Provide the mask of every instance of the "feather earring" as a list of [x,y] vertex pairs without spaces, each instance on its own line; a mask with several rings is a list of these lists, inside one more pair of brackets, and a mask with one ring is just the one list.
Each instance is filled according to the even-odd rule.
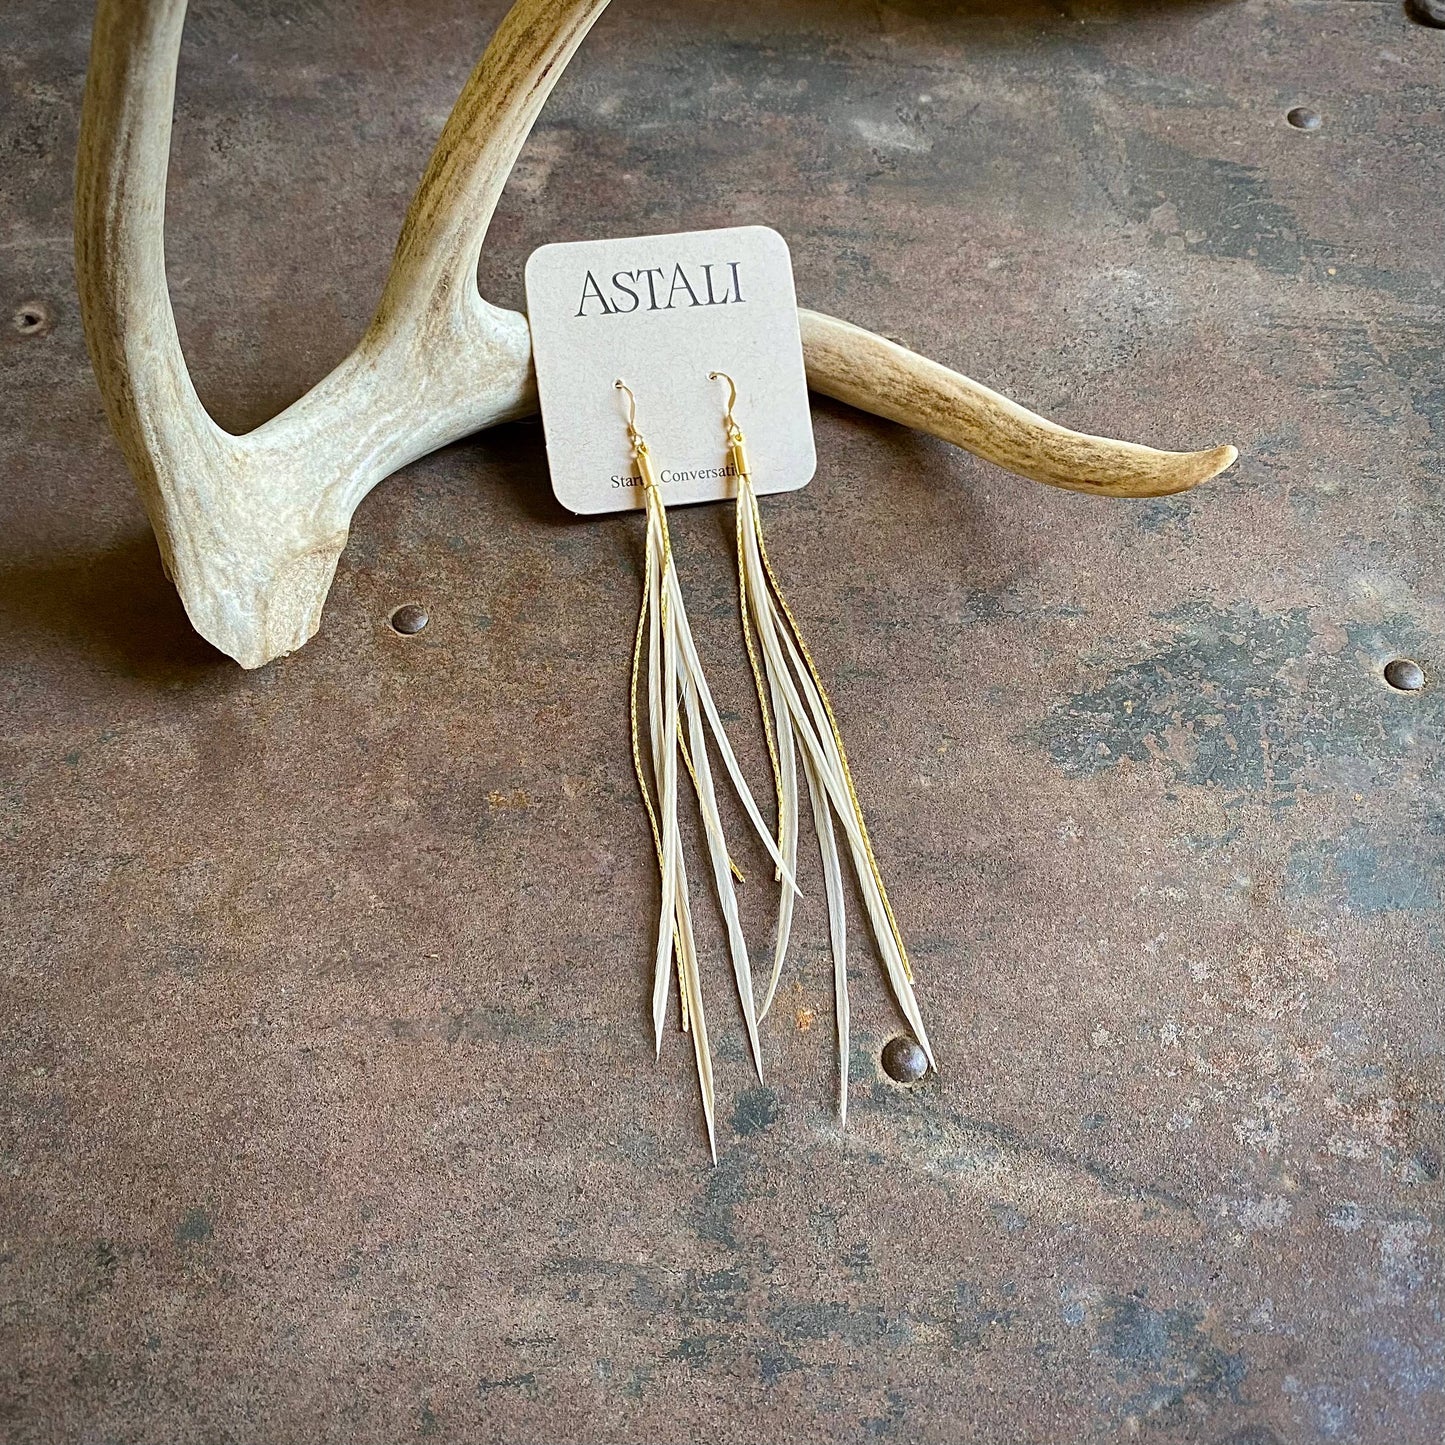
[[[768,830],[740,770],[706,680],[687,619],[675,565],[665,507],[646,439],[637,427],[636,397],[620,378],[614,386],[628,397],[627,433],[642,486],[647,519],[643,590],[633,650],[629,711],[634,766],[651,825],[661,878],[661,906],[653,972],[652,1011],[657,1049],[660,1056],[671,978],[676,973],[683,1031],[691,1032],[710,1148],[716,1163],[715,1092],[686,872],[678,820],[680,774],[686,771],[697,794],[715,886],[726,924],[728,944],[754,1063],[760,1080],[763,1075],[751,970],[732,881],[742,878],[729,856],[718,809],[708,749],[712,743],[748,816],[771,855],[787,894],[795,890],[793,871]],[[643,730],[639,704],[645,662],[648,760],[644,761]]]
[[931,1067],[936,1067],[913,988],[913,974],[872,845],[831,701],[763,543],[760,512],[742,431],[736,419],[737,386],[725,372],[711,372],[708,379],[726,381],[730,390],[724,424],[729,459],[737,477],[737,543],[741,625],[757,691],[775,781],[781,890],[772,969],[760,1014],[766,1017],[777,988],[791,933],[799,814],[797,759],[801,756],[824,872],[833,959],[839,1057],[839,1117],[846,1126],[850,1025],[846,957],[847,930],[841,861],[833,823],[840,825],[892,990]]

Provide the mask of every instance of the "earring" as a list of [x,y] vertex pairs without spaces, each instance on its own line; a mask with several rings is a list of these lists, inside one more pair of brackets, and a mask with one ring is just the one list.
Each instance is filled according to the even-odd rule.
[[[675,960],[683,1031],[691,1031],[710,1147],[716,1163],[714,1085],[678,816],[679,758],[693,780],[754,1061],[761,1082],[762,1064],[750,967],[733,885],[738,873],[726,847],[708,754],[708,733],[748,816],[771,855],[786,889],[794,889],[793,875],[766,826],[740,770],[706,680],[686,616],[662,496],[648,445],[637,425],[636,397],[620,378],[614,387],[628,396],[627,434],[643,490],[647,521],[643,592],[633,650],[629,709],[634,767],[651,825],[661,877],[661,907],[655,957],[652,1008],[659,1057]],[[638,699],[646,650],[647,729],[651,766],[645,768]]]
[[775,995],[791,931],[798,829],[797,755],[801,753],[824,873],[833,957],[840,1073],[838,1105],[841,1124],[846,1125],[850,1026],[846,961],[846,925],[842,874],[833,818],[841,825],[872,928],[894,994],[931,1067],[936,1066],[913,989],[913,974],[873,849],[835,715],[822,679],[787,600],[762,538],[761,519],[743,433],[736,419],[737,388],[731,376],[714,370],[708,379],[726,381],[730,390],[724,422],[728,457],[737,482],[737,539],[740,615],[746,648],[757,691],[777,796],[781,891],[772,971],[760,1015],[766,1016]]

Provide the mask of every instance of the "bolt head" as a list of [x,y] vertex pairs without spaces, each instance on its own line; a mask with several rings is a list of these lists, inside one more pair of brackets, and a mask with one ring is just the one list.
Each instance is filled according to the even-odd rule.
[[1394,658],[1384,666],[1384,677],[1389,686],[1399,691],[1417,691],[1423,688],[1425,681],[1424,671],[1418,662],[1407,658]]
[[912,1084],[923,1078],[928,1070],[928,1060],[921,1046],[911,1036],[903,1035],[890,1040],[882,1051],[881,1060],[884,1071],[893,1081],[904,1084]]
[[390,619],[390,625],[397,633],[408,636],[417,634],[429,624],[429,616],[424,608],[416,604],[405,604],[395,610]]

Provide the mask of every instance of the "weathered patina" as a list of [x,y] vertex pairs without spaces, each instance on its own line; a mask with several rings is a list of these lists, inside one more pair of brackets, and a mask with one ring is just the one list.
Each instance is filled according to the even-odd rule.
[[[790,238],[803,302],[893,335],[1079,429],[1180,446],[1237,441],[1241,463],[1186,497],[1127,504],[1026,485],[936,440],[821,402],[817,481],[765,506],[769,541],[833,693],[915,964],[941,1074],[902,1088],[879,1063],[898,1022],[856,933],[854,1086],[846,1135],[836,1133],[827,936],[817,877],[804,875],[794,960],[767,1025],[770,1088],[752,1082],[719,933],[708,939],[722,1129],[710,1169],[684,1039],[651,1061],[646,974],[656,866],[631,775],[623,694],[642,538],[637,518],[571,521],[551,501],[539,429],[519,424],[422,460],[361,505],[318,638],[290,659],[247,675],[199,642],[183,616],[93,388],[71,281],[69,205],[88,0],[23,0],[0,27],[0,417],[6,982],[0,993],[0,1433],[6,1440],[733,1440],[1435,1445],[1445,1412],[1440,1260],[1442,1181],[1442,529],[1445,33],[1369,1],[1027,5],[790,0],[759,8],[618,1],[558,87],[501,202],[482,267],[484,294],[517,305],[524,257],[543,240],[761,221]],[[272,415],[356,345],[418,174],[501,0],[198,0],[183,51],[167,246],[180,330],[204,403],[236,431]],[[729,512],[695,509],[674,520],[694,626],[755,778],[768,776],[734,614]],[[754,949],[766,952],[771,889],[745,902]],[[1422,665],[1418,691],[1384,682],[1393,658]],[[404,604],[429,618],[408,636],[389,625]]]

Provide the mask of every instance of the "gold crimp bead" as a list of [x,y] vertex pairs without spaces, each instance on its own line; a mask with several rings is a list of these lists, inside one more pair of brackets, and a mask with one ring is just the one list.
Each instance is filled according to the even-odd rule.
[[751,471],[744,443],[740,436],[733,439],[729,445],[729,451],[730,461],[740,477],[745,476],[751,478]]

